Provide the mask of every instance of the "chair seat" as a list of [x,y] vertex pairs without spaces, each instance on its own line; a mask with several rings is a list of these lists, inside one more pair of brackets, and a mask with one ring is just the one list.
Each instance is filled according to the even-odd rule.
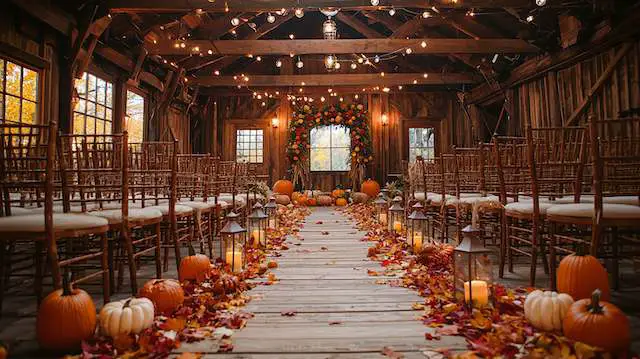
[[[574,203],[572,204],[559,204],[549,207],[546,213],[549,216],[557,216],[583,218],[593,218],[595,211],[593,203]],[[603,205],[603,219],[640,219],[640,207],[638,206],[621,204],[605,203]]]
[[[84,214],[58,213],[53,213],[53,226],[56,231],[71,230],[83,230],[102,227],[103,225],[105,231],[109,228],[107,219]],[[0,233],[9,232],[32,233],[41,233],[45,231],[45,218],[43,214],[32,214],[28,215],[4,217],[0,218]]]
[[33,214],[37,214],[39,212],[34,212],[33,209],[20,207],[11,207],[11,216],[20,216]]
[[[128,217],[130,221],[137,222],[142,222],[151,221],[155,219],[161,220],[163,215],[159,210],[151,208],[145,208],[141,209],[129,209]],[[110,210],[94,211],[87,214],[107,219],[110,225],[118,224],[122,223],[122,213],[121,209],[114,209]]]
[[212,208],[216,206],[215,205],[214,203],[199,201],[194,201],[196,200],[192,201],[181,201],[176,204],[180,205],[190,207],[197,210],[207,210]]
[[[474,205],[479,203],[488,205],[493,204],[500,204],[500,197],[493,195],[488,196],[472,197],[462,197],[458,199],[451,200],[451,204],[459,203],[465,205]],[[510,202],[514,200],[508,198],[507,200]]]
[[[176,215],[185,215],[192,214],[194,210],[192,207],[181,205],[176,204],[175,207],[175,211]],[[147,207],[144,208],[150,208],[159,210],[162,214],[163,215],[168,215],[169,213],[169,204],[166,204],[162,205]]]
[[[436,204],[438,204],[442,202],[442,195],[440,194],[433,194],[429,193],[427,198],[433,203]],[[451,200],[455,199],[455,197],[450,195],[445,195],[445,199],[447,202]]]
[[414,194],[413,194],[415,199],[421,201],[425,200],[425,193],[423,192],[414,192]]
[[[228,203],[232,203],[233,202],[233,198],[232,194],[226,193],[221,193],[218,197],[219,202],[220,200],[224,201]],[[243,206],[246,204],[246,200],[238,195],[235,196],[235,201],[236,205]]]
[[[508,215],[532,215],[534,210],[532,201],[522,201],[510,203],[505,206],[505,213]],[[539,210],[541,215],[544,215],[547,211],[554,204],[546,202],[539,202]]]

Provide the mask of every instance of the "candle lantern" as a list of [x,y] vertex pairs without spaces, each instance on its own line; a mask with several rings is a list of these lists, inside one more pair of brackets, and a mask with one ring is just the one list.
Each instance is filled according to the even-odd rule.
[[478,237],[481,232],[469,225],[462,230],[463,234],[463,239],[459,245],[454,249],[454,282],[456,298],[463,299],[468,309],[475,307],[482,307],[488,305],[491,297],[492,281],[493,274],[492,265],[489,255],[491,251],[484,246]]
[[251,243],[253,247],[257,247],[266,248],[266,230],[268,217],[263,210],[263,206],[259,203],[256,203],[253,207],[253,211],[248,217],[248,232],[250,237]]
[[380,193],[374,202],[376,213],[376,218],[381,225],[387,225],[388,217],[388,203],[383,194],[381,193]]
[[420,202],[418,202],[412,206],[412,213],[408,217],[409,222],[408,227],[407,241],[409,242],[412,251],[415,253],[419,252],[422,248],[423,242],[427,237],[428,230],[427,227],[428,219],[424,213],[424,208]]
[[237,223],[238,214],[231,212],[226,216],[227,221],[223,228],[219,231],[222,238],[223,251],[225,255],[225,263],[228,264],[233,272],[241,272],[244,268],[245,262],[246,232],[248,232]]
[[264,207],[266,214],[268,217],[268,228],[270,229],[274,229],[274,230],[278,228],[278,224],[277,205],[275,201],[275,197],[270,197],[269,201]]
[[389,227],[389,231],[394,231],[397,233],[402,233],[403,229],[404,229],[405,211],[402,205],[402,197],[396,196],[392,201],[392,205],[390,206],[388,211],[389,215],[388,221]]

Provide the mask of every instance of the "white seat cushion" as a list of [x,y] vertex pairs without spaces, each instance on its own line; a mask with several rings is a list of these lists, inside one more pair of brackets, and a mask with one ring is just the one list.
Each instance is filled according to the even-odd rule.
[[414,192],[413,196],[414,196],[415,199],[421,201],[425,200],[425,193],[423,192]]
[[[557,204],[573,204],[575,199],[573,195],[565,195],[567,196],[563,196],[556,198],[555,198],[553,202]],[[594,201],[594,196],[592,195],[584,194],[580,196],[580,203],[593,203]]]
[[[58,231],[65,230],[79,230],[95,228],[108,225],[108,221],[103,218],[82,214],[58,213],[53,213],[53,221],[54,229]],[[43,214],[32,214],[30,215],[4,217],[0,218],[0,232],[14,232],[39,233],[45,231],[45,219]]]
[[[145,208],[141,209],[129,209],[129,213],[128,216],[130,220],[135,221],[144,221],[156,219],[161,219],[163,215],[159,210],[151,208]],[[88,212],[89,215],[95,216],[107,219],[110,225],[122,223],[122,209],[113,209],[111,210],[107,210]]]
[[460,193],[460,198],[480,197],[482,197],[482,194],[480,193]]
[[[534,210],[533,205],[533,201],[522,201],[510,203],[505,206],[505,210],[506,214],[532,215]],[[553,204],[546,202],[539,202],[539,210],[541,215],[544,215],[547,211]]]
[[640,204],[639,196],[612,196],[610,197],[603,197],[603,202],[606,203],[619,204],[632,205],[639,206]]
[[[550,215],[584,218],[592,218],[595,212],[593,203],[575,203],[573,204],[560,204],[551,206],[547,211],[547,215],[552,216]],[[603,205],[603,219],[640,219],[640,207],[631,205],[605,203]]]
[[[178,215],[185,215],[193,213],[194,209],[190,207],[176,204],[175,207],[175,213]],[[163,215],[168,215],[169,213],[169,204],[164,204],[164,205],[145,207],[146,208],[150,208],[159,210],[162,214]]]
[[38,213],[39,212],[34,212],[33,209],[26,208],[20,207],[11,207],[11,216],[18,216],[34,214]]
[[[428,194],[428,199],[434,203],[436,204],[441,203],[442,199],[442,195],[441,194],[437,194],[433,193],[435,194]],[[448,201],[455,199],[455,197],[450,195],[445,195],[445,199]]]
[[215,204],[213,203],[198,201],[181,201],[176,204],[180,205],[190,207],[197,210],[204,210],[209,209],[215,207]]
[[[220,200],[224,201],[228,203],[232,203],[233,201],[233,196],[227,193],[223,193],[218,196],[218,200],[220,201]],[[238,195],[235,196],[235,201],[236,205],[243,206],[246,204],[246,201]]]

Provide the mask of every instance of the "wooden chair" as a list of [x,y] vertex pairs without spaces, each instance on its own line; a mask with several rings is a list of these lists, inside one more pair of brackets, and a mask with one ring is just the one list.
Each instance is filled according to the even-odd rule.
[[[60,183],[61,178],[56,166],[56,123],[52,122],[46,125],[12,124],[4,123],[0,125],[0,189],[2,193],[2,201],[3,215],[0,219],[0,285],[0,304],[3,298],[11,270],[6,264],[11,262],[11,249],[23,244],[34,244],[35,249],[34,260],[35,277],[34,281],[35,293],[39,302],[42,297],[42,287],[45,268],[42,252],[46,250],[54,288],[61,288],[63,267],[72,270],[80,264],[97,260],[99,270],[74,279],[76,283],[86,282],[93,278],[102,276],[103,299],[105,303],[110,299],[110,287],[108,257],[108,240],[106,234],[109,229],[108,221],[102,218],[81,214],[73,214],[66,211],[55,213],[53,209],[54,189],[54,182]],[[22,207],[14,212],[17,197],[12,197],[11,193],[18,193],[22,204],[30,204],[36,207],[32,213],[26,212],[28,208]],[[75,255],[74,249],[78,243],[87,244],[82,253]],[[65,210],[70,208],[69,202],[63,198]],[[43,211],[35,211],[41,207]]]

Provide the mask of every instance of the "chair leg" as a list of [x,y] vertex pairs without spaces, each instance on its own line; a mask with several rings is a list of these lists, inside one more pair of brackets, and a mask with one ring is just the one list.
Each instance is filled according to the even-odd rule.
[[180,247],[178,228],[177,222],[177,218],[173,218],[175,219],[172,219],[170,232],[169,234],[172,245],[173,243],[175,256],[176,266],[176,270],[178,270],[180,265],[181,258]]
[[499,278],[504,278],[504,269],[506,258],[506,215],[503,209],[499,214],[500,216],[500,249]]
[[160,222],[154,226],[155,236],[155,256],[156,274],[156,278],[162,278],[162,273],[161,250],[161,226]]
[[108,260],[109,274],[109,278],[111,294],[113,294],[116,287],[115,278],[115,271],[114,248],[114,241],[109,239],[108,244]]
[[531,258],[530,273],[529,284],[531,287],[535,287],[536,272],[537,266],[537,259],[538,249],[539,237],[537,225],[535,223],[532,227],[531,246]]
[[551,290],[555,291],[557,286],[556,279],[556,237],[557,227],[556,223],[551,222],[550,227],[550,232],[549,263],[549,272],[550,286]]
[[213,224],[212,219],[213,221],[212,215],[212,211],[207,212],[207,242],[208,248],[209,258],[213,258],[213,235],[212,226]]
[[59,262],[58,248],[57,245],[56,238],[51,238],[47,240],[49,240],[48,249],[47,253],[48,253],[49,262],[51,270],[52,278],[53,285],[54,289],[62,289],[62,281],[61,268]]
[[512,246],[513,246],[512,235],[512,227],[513,219],[508,219],[507,222],[507,233],[506,237],[507,247],[508,267],[508,271],[511,273],[515,272],[514,271],[514,262]]
[[7,244],[5,240],[0,240],[0,319],[2,316],[2,310],[3,306],[4,294],[6,289],[5,287],[7,282],[6,279],[6,263],[10,260],[7,255],[7,250],[6,246]]
[[125,249],[126,251],[129,270],[129,277],[132,294],[134,297],[137,293],[137,272],[135,260],[135,255],[131,235],[128,229],[124,228],[122,232],[121,239],[124,243]]
[[34,293],[36,297],[38,306],[43,298],[43,280],[44,274],[43,251],[43,243],[39,241],[34,244],[35,248],[34,261],[35,268],[34,289]]
[[110,272],[108,258],[109,246],[109,242],[108,237],[103,233],[100,237],[102,244],[101,263],[103,278],[103,303],[105,304],[110,301]]

